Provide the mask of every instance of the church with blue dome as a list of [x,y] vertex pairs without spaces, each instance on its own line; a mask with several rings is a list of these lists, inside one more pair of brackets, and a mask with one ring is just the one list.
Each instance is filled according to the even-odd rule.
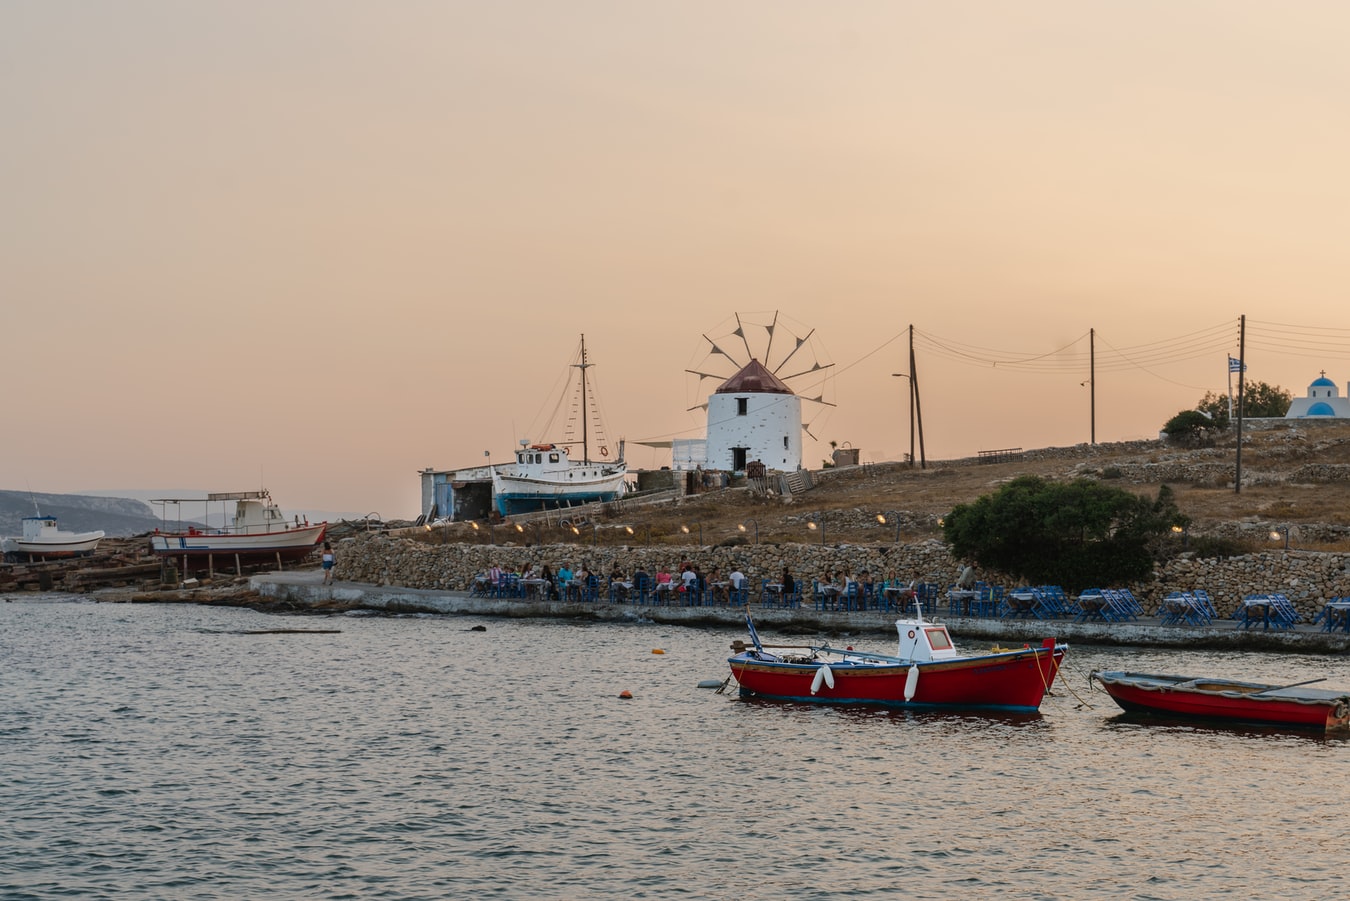
[[1350,398],[1340,396],[1338,386],[1323,373],[1309,385],[1307,396],[1293,398],[1286,416],[1287,419],[1330,418],[1350,418]]

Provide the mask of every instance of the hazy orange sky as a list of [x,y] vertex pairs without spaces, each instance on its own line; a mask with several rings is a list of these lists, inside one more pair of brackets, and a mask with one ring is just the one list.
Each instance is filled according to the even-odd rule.
[[631,466],[662,466],[669,457],[632,443],[703,434],[689,375],[737,312],[763,322],[777,311],[835,365],[830,413],[814,419],[804,456],[815,467],[835,440],[862,449],[862,460],[896,460],[908,449],[905,329],[914,324],[928,457],[938,459],[999,447],[1069,445],[1090,439],[1088,330],[1096,332],[1096,440],[1152,437],[1170,416],[1227,385],[1226,354],[1237,354],[1238,316],[1247,315],[1249,376],[1302,393],[1322,369],[1344,390],[1350,375],[1350,329],[1343,296],[1350,259],[1349,5],[1338,2],[649,2],[70,2],[0,2],[0,359],[9,375],[0,487],[50,492],[108,489],[272,490],[284,507],[415,517],[421,470],[505,460],[537,420],[584,331],[611,433],[628,438]]

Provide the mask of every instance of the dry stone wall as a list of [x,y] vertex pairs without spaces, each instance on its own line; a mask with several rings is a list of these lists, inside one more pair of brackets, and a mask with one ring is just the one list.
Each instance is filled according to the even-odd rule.
[[[338,579],[405,588],[468,591],[475,576],[496,564],[507,572],[546,565],[555,570],[565,563],[573,570],[582,565],[599,574],[608,574],[615,565],[626,574],[640,567],[653,574],[663,565],[675,573],[686,559],[706,572],[717,566],[724,574],[740,568],[757,587],[761,580],[776,580],[786,566],[797,580],[820,578],[825,572],[870,573],[873,579],[892,577],[934,582],[944,587],[954,581],[961,564],[950,556],[945,544],[933,539],[898,545],[839,545],[771,544],[730,547],[543,545],[530,547],[430,543],[375,533],[342,540],[338,545]],[[1282,550],[1233,558],[1197,559],[1184,555],[1166,563],[1148,583],[1096,587],[1128,587],[1152,612],[1170,591],[1207,590],[1221,615],[1229,615],[1247,594],[1283,592],[1310,619],[1332,597],[1350,597],[1350,554]],[[1016,582],[994,573],[980,573],[982,579],[1011,588]]]

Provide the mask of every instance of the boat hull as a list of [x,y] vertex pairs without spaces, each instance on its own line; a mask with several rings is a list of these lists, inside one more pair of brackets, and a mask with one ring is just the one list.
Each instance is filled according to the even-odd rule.
[[43,539],[13,539],[11,543],[14,552],[36,557],[67,557],[88,555],[94,553],[105,533],[100,531],[89,533],[67,533],[63,536]]
[[626,471],[621,470],[600,478],[574,480],[569,482],[550,479],[528,478],[497,474],[494,479],[494,493],[497,510],[503,516],[563,508],[587,503],[615,501],[622,494]]
[[1092,676],[1122,709],[1128,712],[1164,717],[1237,724],[1253,724],[1336,732],[1350,732],[1350,692],[1300,687],[1281,688],[1276,686],[1227,680],[1114,672],[1094,672]]
[[[820,663],[793,663],[767,658],[750,651],[728,659],[733,674],[739,684],[741,696],[811,703],[880,705],[892,707],[944,709],[982,709],[1021,712],[1036,712],[1056,675],[1066,647],[1047,641],[1042,647],[985,655],[911,664],[871,665],[829,662],[830,680],[817,680]],[[913,668],[917,668],[917,684],[907,698],[907,685]]]
[[292,529],[241,533],[215,532],[208,530],[193,530],[171,533],[157,532],[150,537],[151,552],[158,556],[174,558],[187,558],[190,562],[205,563],[210,557],[222,563],[232,562],[237,558],[241,562],[274,561],[279,557],[283,561],[291,561],[303,558],[313,552],[323,540],[326,533],[327,523],[321,523]]

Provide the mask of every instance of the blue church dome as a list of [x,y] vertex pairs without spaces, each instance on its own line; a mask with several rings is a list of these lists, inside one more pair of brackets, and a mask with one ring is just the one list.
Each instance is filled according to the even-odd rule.
[[1319,377],[1310,384],[1310,387],[1335,387],[1335,383],[1331,380],[1325,377]]
[[1328,404],[1321,401],[1310,406],[1305,416],[1335,416],[1333,408]]

